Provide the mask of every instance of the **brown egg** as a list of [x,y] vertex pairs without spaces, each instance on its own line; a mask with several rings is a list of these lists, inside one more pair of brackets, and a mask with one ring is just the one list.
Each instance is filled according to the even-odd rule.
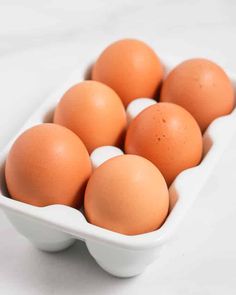
[[170,72],[163,84],[160,101],[165,102],[172,102],[182,106],[192,114],[200,126],[203,133],[211,122],[218,117],[229,114],[232,110],[234,106],[234,93],[232,84],[223,69],[211,61],[204,59],[199,59],[191,59],[184,62],[179,65]]
[[200,162],[202,154],[202,137],[200,129],[197,123],[190,113],[180,106],[170,103],[158,103],[149,107],[140,113],[130,124],[127,133],[125,143],[125,152],[129,154],[136,154],[146,158],[156,165],[163,175],[169,186],[180,172],[196,165]]
[[111,88],[99,82],[93,81],[84,81],[74,86],[67,91],[62,98],[56,108],[54,116],[54,122],[70,129],[78,135],[82,140],[90,153],[99,146],[108,145],[120,146],[123,142],[124,134],[127,122],[125,110],[119,97]]
[[121,155],[113,158],[105,162],[94,171],[88,182],[85,193],[84,207],[86,216],[89,222],[98,226],[120,233],[128,235],[135,235],[149,232],[158,229],[162,224],[167,216],[169,205],[169,196],[167,186],[163,177],[157,168],[151,162],[144,158],[133,155]]
[[55,204],[62,204],[70,206],[77,207],[81,204],[86,183],[91,173],[91,165],[88,153],[83,143],[73,132],[66,128],[55,124],[41,124],[27,130],[17,138],[11,149],[7,158],[5,171],[6,181],[9,192],[13,199],[37,206],[45,206]]
[[163,77],[163,69],[158,57],[152,49],[146,43],[133,39],[123,39],[112,44],[103,51],[94,65],[92,73],[92,79],[105,83],[116,91],[121,98],[126,107],[130,102],[136,98],[143,97],[155,98]]

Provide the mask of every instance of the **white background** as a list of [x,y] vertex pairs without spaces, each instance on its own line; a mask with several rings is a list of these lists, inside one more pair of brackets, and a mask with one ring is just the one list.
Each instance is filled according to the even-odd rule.
[[[84,56],[95,56],[109,43],[119,38],[134,37],[141,39],[156,47],[160,56],[199,57],[207,57],[217,62],[230,72],[236,72],[236,1],[231,0],[213,1],[147,1],[88,1],[11,1],[0,1],[0,149],[4,145],[30,114],[49,94],[63,82]],[[236,134],[234,139],[192,208],[176,232],[172,240],[163,250],[161,258],[148,268],[144,274],[136,278],[124,280],[113,278],[100,269],[89,255],[83,243],[79,242],[67,251],[55,254],[43,253],[37,250],[23,237],[14,230],[0,211],[0,295],[39,294],[130,294],[236,294],[236,239],[235,235],[236,217]]]

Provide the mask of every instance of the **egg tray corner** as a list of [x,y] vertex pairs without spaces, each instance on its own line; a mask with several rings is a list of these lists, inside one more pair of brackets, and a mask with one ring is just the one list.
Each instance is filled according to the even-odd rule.
[[[163,245],[169,240],[174,233],[177,226],[197,196],[199,192],[207,180],[219,159],[236,131],[236,109],[229,115],[216,119],[209,127],[204,135],[204,156],[202,162],[198,166],[183,171],[176,179],[169,189],[171,204],[171,211],[165,222],[160,229],[152,232],[135,236],[128,236],[109,231],[98,227],[88,223],[81,212],[73,208],[62,205],[53,205],[45,207],[37,207],[14,200],[8,197],[5,184],[4,169],[5,160],[12,143],[21,132],[28,128],[40,123],[48,121],[58,101],[68,88],[84,79],[83,73],[77,69],[71,76],[67,83],[47,99],[33,114],[0,154],[0,207],[13,225],[20,233],[26,237],[39,249],[53,252],[62,250],[70,246],[78,239],[85,242],[90,253],[101,267],[111,274],[120,277],[129,277],[137,275],[143,272],[145,268],[157,258]],[[86,65],[79,67],[86,70]]]

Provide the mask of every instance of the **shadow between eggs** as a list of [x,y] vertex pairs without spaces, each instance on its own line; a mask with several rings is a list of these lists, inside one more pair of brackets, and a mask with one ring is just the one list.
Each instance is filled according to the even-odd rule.
[[48,111],[46,113],[43,117],[43,119],[42,123],[53,123],[53,119],[55,108],[53,108]]

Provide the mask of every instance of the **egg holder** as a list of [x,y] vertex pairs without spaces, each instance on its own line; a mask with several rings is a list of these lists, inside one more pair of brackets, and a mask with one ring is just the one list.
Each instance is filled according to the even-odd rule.
[[[82,70],[76,70],[67,82],[67,83],[52,95],[38,108],[0,154],[0,206],[17,231],[27,238],[38,248],[44,251],[53,252],[62,250],[70,246],[78,239],[85,242],[90,253],[101,267],[109,273],[115,276],[122,277],[129,277],[137,275],[143,272],[147,266],[158,258],[161,249],[174,234],[177,226],[191,206],[203,186],[207,180],[219,159],[229,143],[236,129],[236,109],[229,115],[216,119],[209,127],[204,135],[204,156],[202,162],[196,167],[188,169],[179,174],[169,189],[171,204],[171,210],[165,222],[160,229],[149,233],[133,236],[127,236],[104,229],[88,223],[85,218],[82,212],[70,207],[62,205],[52,205],[44,207],[38,207],[23,203],[9,198],[6,187],[4,173],[5,160],[11,146],[15,139],[25,130],[39,123],[51,121],[53,111],[58,101],[69,87],[85,79]],[[96,153],[96,158],[91,160],[98,165],[106,159],[113,156],[112,151],[110,155],[104,154],[104,148],[102,153]],[[85,70],[88,65],[84,64],[79,67]],[[138,104],[137,108],[144,108]]]

